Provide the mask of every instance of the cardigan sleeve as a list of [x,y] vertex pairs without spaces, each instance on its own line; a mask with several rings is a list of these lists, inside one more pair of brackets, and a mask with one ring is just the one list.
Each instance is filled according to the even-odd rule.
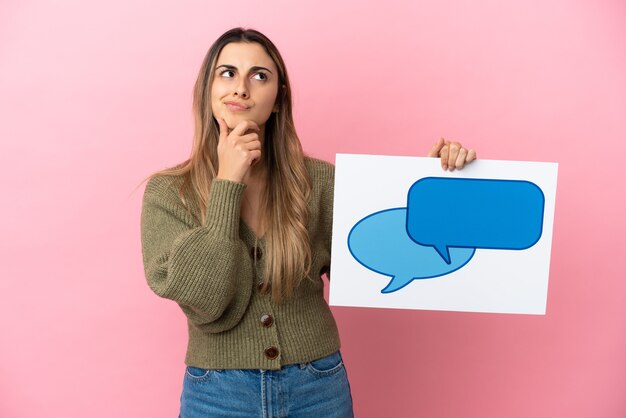
[[[327,185],[324,191],[325,195],[325,200],[323,203],[323,209],[324,223],[327,227],[327,231],[326,240],[328,251],[331,252],[332,236],[333,215],[334,203],[335,168],[335,166],[329,163],[326,168],[327,170]],[[327,274],[330,280],[330,273]]]
[[[311,159],[311,169],[314,176],[318,180],[313,183],[313,194],[319,196],[314,200],[317,200],[318,227],[321,232],[321,239],[324,251],[331,255],[333,215],[334,194],[335,166],[327,161]],[[330,263],[323,266],[320,272],[323,276],[325,272],[330,281]]]
[[200,225],[188,213],[177,195],[177,190],[167,176],[157,176],[149,181],[144,192],[141,217],[141,241],[145,274],[149,287],[159,296],[176,301],[193,325],[207,332],[220,332],[233,328],[242,318],[251,298],[254,278],[252,268],[245,263],[247,253],[245,245],[239,237],[240,202],[246,185],[225,180],[213,180],[209,194],[206,224]]

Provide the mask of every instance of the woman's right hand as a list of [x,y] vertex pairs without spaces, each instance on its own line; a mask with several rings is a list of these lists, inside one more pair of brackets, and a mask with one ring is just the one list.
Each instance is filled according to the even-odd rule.
[[250,120],[241,121],[231,132],[223,118],[216,118],[219,124],[220,130],[219,142],[217,148],[219,165],[217,178],[241,183],[249,169],[261,156],[261,144],[258,134],[260,130],[259,126],[254,122]]

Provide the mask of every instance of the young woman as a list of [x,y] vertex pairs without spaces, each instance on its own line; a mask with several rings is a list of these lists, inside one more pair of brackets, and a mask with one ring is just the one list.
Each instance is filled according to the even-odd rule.
[[[155,173],[149,179],[144,193],[141,223],[143,261],[148,285],[157,295],[176,301],[187,316],[189,334],[180,409],[180,417],[353,417],[349,383],[339,350],[340,342],[335,321],[324,298],[322,275],[329,271],[330,261],[334,166],[329,163],[304,156],[293,122],[290,84],[284,62],[274,44],[259,31],[236,28],[225,32],[209,49],[198,76],[194,93],[195,138],[190,158],[175,167]],[[475,152],[441,139],[428,155],[440,157],[443,169],[461,168],[475,157]]]

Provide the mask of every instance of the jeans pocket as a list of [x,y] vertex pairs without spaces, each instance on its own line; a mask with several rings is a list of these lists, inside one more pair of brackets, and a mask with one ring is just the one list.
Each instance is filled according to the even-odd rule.
[[190,366],[186,366],[185,377],[190,380],[195,382],[199,382],[206,381],[210,376],[213,370]]
[[309,372],[315,376],[320,377],[328,376],[333,375],[339,372],[344,369],[344,365],[339,351],[328,356],[315,360],[311,362],[307,363],[306,368]]

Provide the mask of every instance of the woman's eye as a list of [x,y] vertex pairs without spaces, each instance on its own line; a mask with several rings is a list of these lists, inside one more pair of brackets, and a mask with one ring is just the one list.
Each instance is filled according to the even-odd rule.
[[[234,71],[229,69],[228,69],[221,72],[220,75],[227,78],[231,78],[234,77]],[[253,75],[255,77],[259,76],[259,78],[255,78],[260,81],[264,81],[267,80],[267,75],[264,73],[257,73]],[[232,75],[227,75],[227,73],[232,73]]]

